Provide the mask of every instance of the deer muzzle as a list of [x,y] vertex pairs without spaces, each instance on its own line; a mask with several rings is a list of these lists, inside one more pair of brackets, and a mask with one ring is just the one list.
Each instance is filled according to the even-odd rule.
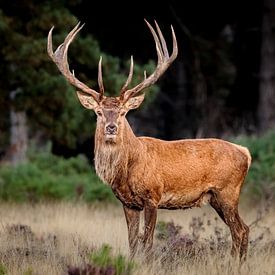
[[114,123],[110,123],[105,126],[105,141],[108,142],[114,143],[116,140],[117,135],[118,131],[118,125]]
[[111,123],[107,125],[106,124],[105,130],[105,134],[110,135],[116,135],[117,133],[118,127],[115,123]]

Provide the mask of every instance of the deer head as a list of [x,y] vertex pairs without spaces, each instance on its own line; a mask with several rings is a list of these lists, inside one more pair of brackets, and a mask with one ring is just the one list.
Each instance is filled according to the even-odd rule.
[[173,44],[173,50],[170,57],[165,40],[161,31],[156,21],[155,20],[156,30],[145,20],[145,21],[153,36],[155,43],[158,59],[157,67],[153,73],[147,78],[145,70],[144,75],[144,80],[133,88],[127,88],[132,81],[134,63],[133,61],[133,57],[131,57],[130,69],[128,77],[126,82],[122,88],[118,97],[108,97],[104,95],[104,88],[102,74],[102,58],[100,57],[98,68],[98,84],[99,90],[98,92],[90,88],[75,77],[74,72],[72,74],[70,71],[67,58],[68,47],[83,26],[79,22],[67,36],[62,44],[53,53],[52,40],[52,32],[54,27],[49,31],[47,49],[49,55],[69,83],[79,89],[77,92],[78,97],[81,103],[85,108],[94,110],[97,116],[97,130],[103,134],[105,142],[113,144],[117,143],[123,131],[125,116],[129,110],[138,108],[142,102],[145,95],[143,91],[146,88],[154,84],[167,69],[176,58],[178,51],[176,37],[172,26],[171,25]]

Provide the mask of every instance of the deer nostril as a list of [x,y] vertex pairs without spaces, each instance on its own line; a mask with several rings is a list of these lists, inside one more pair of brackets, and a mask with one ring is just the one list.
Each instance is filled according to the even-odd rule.
[[114,124],[110,124],[106,126],[106,133],[111,134],[116,134],[117,130],[117,126]]

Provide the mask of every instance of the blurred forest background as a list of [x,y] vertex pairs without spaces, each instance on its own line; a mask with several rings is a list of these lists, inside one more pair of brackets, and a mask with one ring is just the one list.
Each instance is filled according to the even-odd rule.
[[201,0],[185,1],[139,1],[126,4],[119,1],[58,0],[48,1],[22,0],[5,1],[0,0],[0,158],[0,197],[7,199],[35,200],[40,197],[59,198],[83,197],[88,200],[109,198],[110,193],[91,171],[93,156],[93,136],[95,125],[95,114],[83,109],[75,95],[75,89],[66,82],[46,53],[46,41],[48,32],[54,24],[53,42],[56,47],[79,20],[86,24],[70,47],[69,56],[70,66],[81,80],[93,88],[97,89],[97,66],[100,55],[103,55],[103,78],[108,95],[117,95],[128,75],[130,55],[133,55],[136,63],[134,83],[138,82],[144,69],[154,71],[156,56],[153,39],[143,19],[150,21],[157,20],[170,46],[171,42],[170,23],[175,28],[179,47],[179,56],[166,73],[147,94],[146,101],[140,109],[129,114],[128,118],[136,134],[152,136],[169,140],[183,138],[219,137],[238,142],[250,148],[253,158],[253,164],[248,180],[250,189],[255,193],[266,196],[273,194],[275,183],[275,0],[241,1],[205,1]]

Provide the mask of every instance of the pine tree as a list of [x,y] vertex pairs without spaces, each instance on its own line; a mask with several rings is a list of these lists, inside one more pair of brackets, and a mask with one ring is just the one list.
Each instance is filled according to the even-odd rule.
[[[66,81],[49,58],[46,51],[46,42],[49,29],[54,25],[53,42],[55,47],[62,43],[66,35],[76,24],[78,20],[65,5],[65,1],[41,1],[37,4],[30,0],[23,1],[12,1],[5,3],[0,11],[0,37],[1,41],[0,56],[0,72],[2,76],[0,82],[0,121],[0,153],[11,143],[10,118],[10,110],[25,113],[27,118],[28,136],[33,138],[35,136],[43,137],[43,141],[51,140],[70,148],[74,148],[90,137],[95,126],[95,120],[91,118],[87,110],[82,109],[75,94],[75,89],[70,85]],[[78,78],[92,88],[97,89],[97,68],[100,54],[103,58],[103,73],[105,88],[108,95],[118,93],[127,77],[129,62],[120,62],[119,58],[114,57],[102,52],[98,43],[91,34],[85,33],[85,26],[70,47],[69,56],[70,70],[74,70]],[[135,66],[135,75],[143,76],[142,70],[150,71],[154,65],[150,63],[144,67]],[[132,83],[135,84],[141,80],[136,77]]]

